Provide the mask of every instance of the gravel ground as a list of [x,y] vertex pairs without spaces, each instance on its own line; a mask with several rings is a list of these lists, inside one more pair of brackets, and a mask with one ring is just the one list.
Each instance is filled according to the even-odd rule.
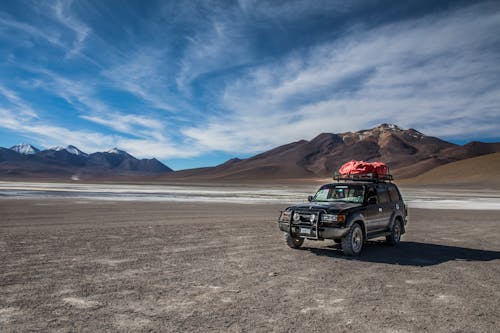
[[0,199],[0,332],[41,331],[157,331],[166,332],[189,331],[266,332],[270,331],[327,332],[497,332],[500,325],[500,211],[471,211],[411,209],[410,224],[401,244],[396,249],[377,241],[368,243],[361,256],[355,259],[344,257],[332,241],[317,242],[306,241],[302,250],[291,250],[285,244],[275,222],[281,206],[270,204],[245,205],[216,203],[172,203],[104,202],[67,199]]

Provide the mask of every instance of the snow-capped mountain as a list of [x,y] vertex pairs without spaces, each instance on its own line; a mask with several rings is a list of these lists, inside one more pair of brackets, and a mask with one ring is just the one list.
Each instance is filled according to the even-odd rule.
[[85,153],[73,145],[53,147],[42,151],[28,144],[24,144],[15,146],[10,149],[0,147],[0,176],[7,176],[12,175],[30,177],[67,177],[73,179],[76,174],[78,179],[97,177],[107,177],[140,176],[155,175],[163,173],[172,172],[172,170],[156,159],[138,159],[124,151],[114,148],[105,152],[97,152],[90,154]]
[[18,144],[14,146],[13,145],[10,149],[15,151],[21,154],[26,155],[31,155],[36,153],[40,151],[39,149],[29,144],[28,144],[22,143],[24,144]]
[[47,150],[60,151],[66,150],[67,152],[78,156],[87,156],[89,155],[80,150],[76,147],[72,145],[69,145],[65,147],[61,146],[52,147]]

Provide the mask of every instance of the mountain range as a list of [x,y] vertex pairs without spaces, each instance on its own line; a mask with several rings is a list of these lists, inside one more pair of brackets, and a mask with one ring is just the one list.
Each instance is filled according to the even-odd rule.
[[60,146],[41,150],[29,144],[19,144],[8,149],[0,147],[0,176],[9,177],[46,177],[50,178],[71,177],[77,179],[81,177],[88,177],[143,176],[160,174],[172,172],[171,169],[155,159],[138,159],[124,151],[115,148],[107,151],[88,154],[71,145],[64,147]]
[[389,167],[392,174],[398,179],[414,177],[434,168],[448,163],[491,153],[500,152],[500,143],[471,142],[464,145],[458,145],[430,136],[425,135],[414,129],[404,129],[392,124],[382,124],[371,129],[333,134],[329,133],[321,133],[310,141],[302,140],[284,145],[278,147],[246,159],[233,159],[214,167],[176,171],[165,178],[213,180],[244,180],[302,178],[317,178],[330,177],[343,164],[351,160],[380,161],[385,162]]
[[382,161],[388,165],[392,174],[398,179],[415,177],[442,165],[479,156],[500,152],[500,143],[471,142],[464,145],[457,145],[435,137],[425,135],[414,129],[404,129],[392,124],[382,124],[374,128],[354,132],[332,133],[323,133],[310,140],[302,140],[280,146],[246,159],[233,158],[218,166],[174,171],[155,159],[137,159],[126,152],[115,148],[106,152],[87,154],[73,146],[56,147],[41,151],[32,145],[24,144],[8,148],[0,148],[0,177],[63,177],[72,176],[83,177],[152,176],[155,180],[196,181],[208,181],[227,180],[244,181],[301,178],[321,178],[330,177],[343,164],[351,160]]

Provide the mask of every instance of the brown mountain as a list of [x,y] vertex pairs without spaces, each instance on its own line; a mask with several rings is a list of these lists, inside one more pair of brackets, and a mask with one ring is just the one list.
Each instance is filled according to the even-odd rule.
[[403,184],[412,185],[467,185],[468,187],[493,188],[497,189],[500,188],[500,153],[493,153],[450,163],[437,167],[416,177],[404,180]]
[[319,135],[310,141],[302,140],[281,146],[247,159],[233,159],[215,167],[185,170],[172,173],[168,178],[212,180],[223,179],[234,180],[273,179],[329,177],[344,163],[351,160],[382,161],[388,164],[392,173],[399,178],[404,178],[416,176],[440,165],[472,157],[500,151],[500,143],[492,143],[472,142],[463,146],[453,144],[435,137],[427,136],[413,129],[406,130],[392,124],[383,124],[372,129],[335,134],[325,133]]

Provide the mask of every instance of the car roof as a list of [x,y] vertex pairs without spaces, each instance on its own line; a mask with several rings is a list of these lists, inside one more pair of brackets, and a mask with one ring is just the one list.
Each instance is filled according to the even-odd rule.
[[321,186],[327,186],[344,185],[364,185],[375,184],[372,182],[360,181],[357,181],[353,182],[337,182],[324,184]]
[[379,184],[384,185],[388,185],[388,186],[392,185],[396,186],[392,183],[382,182],[362,181],[348,181],[344,182],[337,182],[324,184],[321,186],[325,186],[344,185],[377,185]]

